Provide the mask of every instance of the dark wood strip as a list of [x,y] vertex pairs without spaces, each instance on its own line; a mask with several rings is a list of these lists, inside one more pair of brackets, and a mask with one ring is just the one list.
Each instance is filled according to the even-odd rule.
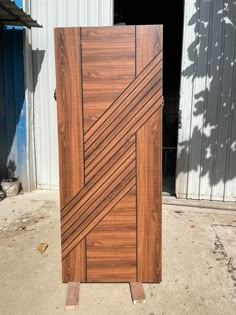
[[85,175],[90,172],[97,163],[99,163],[110,150],[114,150],[117,151],[130,137],[134,135],[134,134],[146,120],[150,117],[148,113],[152,113],[150,115],[162,105],[162,91],[160,90],[156,92],[156,93],[142,108],[138,113],[138,115],[134,116],[130,121],[128,125],[125,126],[122,130],[113,140],[109,142],[103,151],[101,151],[99,155],[95,157],[85,169]]
[[100,185],[105,182],[110,175],[116,170],[118,163],[121,164],[120,160],[128,157],[132,153],[134,152],[134,137],[132,137],[131,141],[126,142],[124,146],[120,148],[117,152],[111,156],[108,154],[103,162],[99,164],[93,169],[94,171],[89,174],[86,179],[86,184],[66,206],[62,209],[61,214],[62,219],[76,204],[78,208],[78,203],[82,204],[83,198],[86,194],[88,197],[88,193],[92,188],[95,192],[95,184],[100,184],[96,187],[102,186]]
[[119,177],[124,176],[123,173],[128,173],[127,168],[129,168],[132,164],[135,158],[135,152],[130,153],[126,155],[122,161],[114,171],[114,172],[110,174],[106,181],[99,187],[94,187],[86,194],[82,200],[78,202],[78,204],[73,207],[61,221],[62,223],[62,235],[64,236],[65,231],[79,220],[80,217],[85,213],[87,209],[93,207],[100,201],[105,198],[108,192],[107,187],[113,187],[117,181]]
[[[67,29],[55,28],[55,44],[56,76],[57,106],[58,132],[59,154],[60,195],[60,207],[63,208],[84,185],[84,156],[83,125],[82,98],[80,90],[82,86],[81,67],[80,33],[80,28]],[[79,281],[86,281],[85,249],[83,240],[63,262],[62,267],[62,281],[68,281],[76,279]],[[79,267],[73,262],[80,261]]]
[[161,80],[162,75],[160,70],[146,85],[143,89],[138,92],[134,98],[130,103],[126,104],[125,108],[119,113],[119,115],[112,120],[108,126],[107,123],[103,126],[103,130],[102,134],[98,137],[96,136],[95,140],[89,147],[85,152],[85,168],[89,162],[90,156],[92,156],[91,159],[93,159],[93,156],[99,154],[99,150],[103,150],[104,145],[106,145],[108,140],[110,141],[114,138],[116,134],[120,132],[126,124],[128,124],[131,118],[140,110],[150,97],[152,97],[155,92],[160,88],[162,83]]
[[[138,77],[133,83],[132,82],[132,86],[135,85],[137,89],[132,90],[129,95],[125,98],[120,97],[116,102],[116,107],[115,109],[109,117],[105,120],[103,115],[99,120],[100,124],[98,128],[94,134],[90,136],[90,137],[85,143],[85,151],[87,151],[96,140],[101,138],[101,137],[106,130],[115,120],[119,115],[123,114],[123,111],[129,111],[132,107],[132,103],[135,104],[135,99],[137,103],[138,97],[142,97],[142,93],[144,94],[151,88],[150,84],[153,79],[157,73],[161,71],[161,62],[159,61],[149,72],[147,75]],[[140,83],[137,87],[136,80]],[[120,103],[117,101],[120,100]],[[110,106],[113,107],[113,105]]]
[[147,76],[154,66],[155,67],[162,59],[162,51],[158,53],[158,54],[147,66],[143,71],[123,92],[111,105],[104,113],[100,118],[98,122],[97,120],[92,127],[85,133],[84,139],[85,143],[85,147],[86,147],[88,139],[95,133],[99,132],[99,125],[106,121],[106,120],[111,114],[113,118],[114,117],[118,106],[120,104],[130,96],[132,100],[136,92],[137,87],[142,89],[142,85],[140,85],[145,77]]
[[78,245],[86,236],[109,212],[117,203],[122,198],[134,187],[136,180],[135,181],[135,176],[134,174],[130,174],[123,182],[122,181],[116,190],[115,189],[113,195],[110,196],[111,200],[108,201],[106,207],[105,205],[103,209],[95,209],[101,211],[97,213],[96,214],[91,222],[87,222],[87,226],[82,231],[78,230],[78,232],[73,238],[69,244],[63,248],[62,257],[64,258],[72,251],[74,247]]

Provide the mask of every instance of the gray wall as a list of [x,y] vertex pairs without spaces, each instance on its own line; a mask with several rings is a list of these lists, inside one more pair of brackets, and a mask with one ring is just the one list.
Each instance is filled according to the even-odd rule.
[[236,201],[236,114],[235,110],[236,88],[236,47],[236,2],[232,0],[205,0],[189,1],[185,0],[184,28],[182,72],[180,98],[180,110],[182,110],[183,126],[179,131],[178,142],[176,185],[176,193],[178,197],[185,198],[232,201]]

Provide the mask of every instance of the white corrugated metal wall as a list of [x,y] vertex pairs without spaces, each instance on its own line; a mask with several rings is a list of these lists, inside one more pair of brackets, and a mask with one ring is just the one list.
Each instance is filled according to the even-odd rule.
[[231,0],[203,0],[189,1],[185,0],[185,6],[182,73],[180,97],[180,109],[182,113],[182,127],[179,131],[178,140],[178,150],[176,184],[176,193],[178,197],[186,198],[231,201],[236,201],[236,115],[235,111],[236,87],[236,2]]
[[[29,103],[33,102],[34,112],[34,117],[32,117],[32,122],[34,126],[34,140],[35,164],[37,188],[42,189],[57,189],[59,181],[58,174],[58,149],[57,126],[57,118],[56,103],[54,99],[55,79],[54,38],[54,27],[79,26],[109,26],[113,24],[113,0],[72,0],[68,1],[64,0],[25,0],[24,6],[25,10],[33,16],[43,27],[42,29],[33,29],[26,33],[25,54],[27,58],[26,76],[27,88],[27,98]],[[29,51],[32,51],[33,83],[30,82],[30,74],[31,70],[30,65]]]
[[[183,198],[235,201],[236,197],[236,137],[236,128],[235,101],[236,95],[235,74],[235,44],[236,6],[235,1],[227,0],[193,0],[185,2],[184,31],[180,102],[180,109],[182,113],[182,127],[179,131],[178,140],[178,151],[176,181],[176,196]],[[55,86],[54,45],[53,28],[57,26],[66,26],[113,25],[113,0],[73,0],[69,1],[61,0],[25,0],[25,7],[38,22],[43,25],[43,29],[34,29],[27,34],[32,52],[33,76],[33,84],[29,90],[34,108],[34,116],[31,120],[35,127],[34,129],[37,188],[58,188],[58,166],[56,105],[53,96]],[[30,81],[30,71],[27,72]]]

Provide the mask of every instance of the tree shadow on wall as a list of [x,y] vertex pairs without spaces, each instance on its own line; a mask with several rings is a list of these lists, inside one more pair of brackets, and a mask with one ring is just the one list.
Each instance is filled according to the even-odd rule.
[[[226,190],[226,183],[236,177],[236,115],[235,111],[236,83],[236,1],[209,0],[196,0],[195,5],[196,9],[195,13],[188,22],[188,29],[193,25],[196,36],[194,40],[188,48],[188,64],[182,72],[183,81],[190,82],[192,89],[190,92],[186,85],[182,92],[183,96],[182,100],[187,101],[189,105],[193,102],[192,112],[190,116],[190,135],[185,135],[186,141],[179,141],[178,162],[179,164],[177,176],[181,173],[188,173],[188,180],[194,181],[194,178],[189,179],[189,175],[191,171],[196,171],[200,180],[195,183],[195,194],[205,194],[201,185],[205,180],[205,186],[209,185],[211,189],[210,195],[216,195],[216,191],[213,187],[219,184],[217,192],[221,197],[227,194]],[[183,128],[187,129],[186,125],[188,121],[183,121]],[[230,194],[236,196],[236,191],[232,192],[232,185]],[[186,102],[183,110],[187,110]]]

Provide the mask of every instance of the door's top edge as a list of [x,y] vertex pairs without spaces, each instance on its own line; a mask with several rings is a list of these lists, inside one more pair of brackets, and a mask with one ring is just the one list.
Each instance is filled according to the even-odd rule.
[[59,26],[53,28],[56,29],[66,29],[83,28],[106,28],[123,27],[121,28],[128,27],[136,27],[140,26],[145,27],[155,27],[160,26],[158,27],[163,27],[163,24],[132,24],[128,25],[124,24],[114,24],[116,25],[109,26],[103,25],[95,26],[65,26],[67,27]]

